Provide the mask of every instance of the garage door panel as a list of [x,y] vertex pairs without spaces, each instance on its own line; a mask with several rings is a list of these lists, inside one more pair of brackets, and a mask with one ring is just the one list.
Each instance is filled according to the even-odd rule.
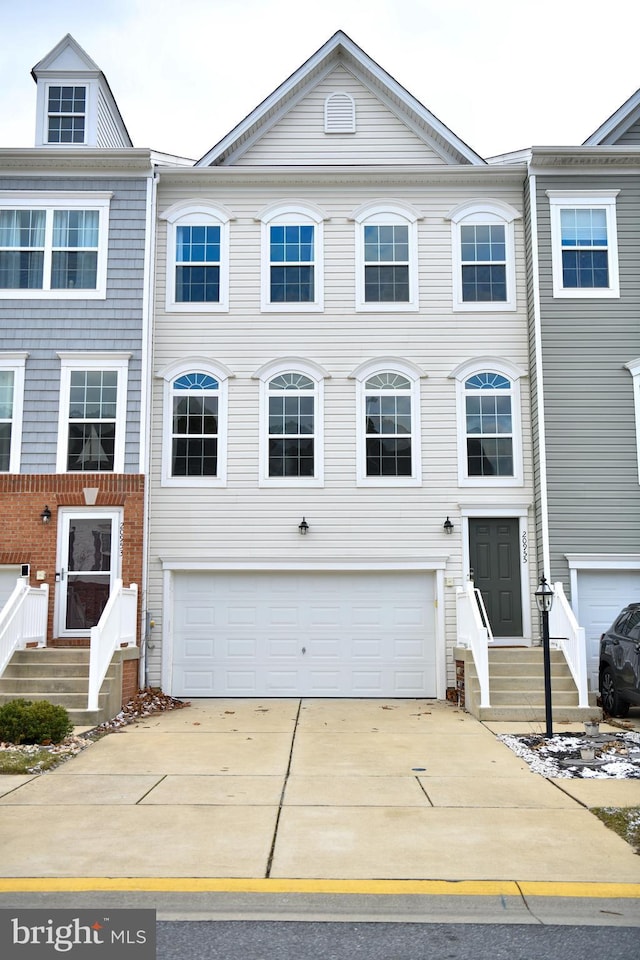
[[618,614],[629,602],[640,601],[640,570],[591,570],[578,572],[578,622],[585,630],[588,672],[592,690],[597,690],[599,682],[599,642],[601,634],[609,628]]
[[433,574],[397,572],[221,572],[185,571],[174,575],[174,655],[171,691],[176,696],[435,696],[435,650],[434,581]]
[[255,638],[249,637],[232,637],[219,644],[222,648],[221,657],[224,661],[224,657],[237,658],[244,657],[256,660],[257,646]]

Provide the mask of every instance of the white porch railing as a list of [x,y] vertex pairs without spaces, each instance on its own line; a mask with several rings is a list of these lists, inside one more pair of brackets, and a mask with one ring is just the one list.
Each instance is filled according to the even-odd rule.
[[563,651],[565,658],[573,677],[578,693],[580,707],[589,707],[587,673],[585,630],[578,623],[567,599],[561,581],[553,584],[554,596],[554,601],[549,614],[549,625],[550,643]]
[[88,710],[97,710],[99,703],[99,693],[114,652],[123,646],[136,646],[137,624],[137,604],[138,588],[136,584],[131,584],[129,588],[124,588],[121,580],[117,580],[101,616],[98,624],[91,629],[88,701]]
[[458,586],[456,593],[457,609],[457,636],[458,644],[471,650],[478,677],[480,689],[480,707],[490,707],[489,682],[488,644],[492,639],[489,623],[480,592],[474,587],[472,582],[467,582],[464,587]]
[[40,647],[46,646],[48,609],[48,584],[43,584],[38,588],[30,587],[24,579],[19,578],[13,591],[0,613],[0,676],[2,675],[15,650],[24,649],[30,644]]

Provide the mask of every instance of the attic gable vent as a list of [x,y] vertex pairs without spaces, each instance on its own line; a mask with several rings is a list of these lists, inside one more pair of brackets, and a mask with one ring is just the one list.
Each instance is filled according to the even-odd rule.
[[356,133],[355,113],[355,103],[353,97],[345,92],[334,92],[325,99],[325,115],[324,132],[330,134]]

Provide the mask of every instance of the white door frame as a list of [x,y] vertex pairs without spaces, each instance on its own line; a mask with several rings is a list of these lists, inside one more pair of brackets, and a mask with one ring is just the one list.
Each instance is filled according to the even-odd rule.
[[514,518],[519,520],[519,545],[521,589],[522,624],[522,637],[508,638],[498,638],[493,641],[495,646],[516,644],[526,646],[532,645],[532,629],[530,579],[530,556],[528,522],[529,506],[524,504],[519,504],[497,507],[485,505],[461,507],[463,564],[464,575],[468,577],[470,567],[469,530],[469,518]]
[[114,582],[120,575],[121,565],[121,527],[123,520],[123,509],[119,507],[59,507],[58,512],[56,570],[56,583],[54,613],[55,635],[59,637],[85,637],[90,632],[86,629],[74,630],[66,629],[67,581],[69,530],[70,523],[73,519],[108,518],[112,520],[112,543],[110,581],[110,593],[113,588]]

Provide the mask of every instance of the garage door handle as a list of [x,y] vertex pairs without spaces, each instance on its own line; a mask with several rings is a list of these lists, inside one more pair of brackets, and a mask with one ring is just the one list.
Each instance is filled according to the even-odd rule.
[[302,654],[305,654],[306,652],[306,647],[303,646],[301,650]]

